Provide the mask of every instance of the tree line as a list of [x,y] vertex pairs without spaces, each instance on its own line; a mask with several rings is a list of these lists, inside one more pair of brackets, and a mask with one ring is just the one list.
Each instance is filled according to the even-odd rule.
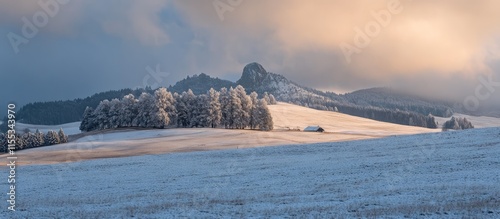
[[450,130],[456,130],[473,129],[474,127],[471,122],[466,119],[467,118],[460,118],[452,117],[452,118],[444,123],[442,129],[443,131]]
[[181,93],[181,94],[169,92],[166,88],[159,88],[152,94],[144,92],[137,98],[132,94],[125,95],[122,99],[103,100],[94,110],[92,107],[87,107],[84,112],[82,121],[80,126],[80,130],[85,132],[98,130],[127,127],[155,128],[180,127],[190,128],[195,127],[207,127],[214,128],[221,127],[229,129],[243,129],[247,128],[264,130],[268,131],[273,129],[273,121],[267,105],[276,103],[274,96],[265,93],[263,98],[258,99],[258,94],[253,92],[248,96],[243,86],[239,85],[234,88],[222,88],[218,91],[211,89],[205,94],[196,95],[190,90]]
[[[23,134],[15,133],[15,151],[20,150],[37,147],[54,145],[68,142],[68,136],[64,132],[62,128],[57,132],[50,130],[45,134],[37,129],[35,133],[27,132]],[[6,153],[9,151],[8,148],[9,139],[7,134],[0,133],[0,152]]]
[[283,95],[279,96],[279,100],[286,102],[320,110],[333,111],[339,112],[350,115],[386,122],[404,125],[416,126],[430,128],[437,128],[437,124],[433,115],[432,114],[426,115],[414,112],[388,109],[370,106],[363,106],[355,105],[350,103],[334,101],[326,97],[321,97],[308,93],[291,96]]
[[[81,99],[80,98],[72,100],[59,101],[37,102],[27,104],[19,109],[17,113],[19,122],[30,124],[55,125],[79,121],[82,119],[82,114],[87,106],[96,107],[103,99],[110,99],[123,96],[131,93],[135,95],[139,95],[144,92],[153,93],[153,91],[149,86],[144,89],[129,89],[113,90],[105,92],[97,93],[91,96]],[[0,129],[4,131],[6,129]]]
[[349,102],[359,106],[369,107],[369,106],[392,110],[396,110],[413,112],[425,115],[431,114],[435,116],[444,117],[451,117],[453,114],[453,110],[443,101],[428,99],[419,96],[388,88],[372,88],[368,89],[360,90],[351,93],[347,93],[343,95],[338,95],[339,97],[343,97]]

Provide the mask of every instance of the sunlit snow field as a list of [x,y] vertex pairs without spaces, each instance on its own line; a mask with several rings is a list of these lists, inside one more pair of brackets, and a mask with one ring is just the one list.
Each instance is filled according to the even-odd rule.
[[17,218],[158,218],[181,217],[195,218],[246,217],[303,217],[316,216],[342,218],[347,217],[371,217],[376,216],[454,218],[469,217],[500,218],[500,127],[462,131],[425,134],[369,140],[289,146],[151,155],[106,159],[50,165],[21,166],[19,170]]

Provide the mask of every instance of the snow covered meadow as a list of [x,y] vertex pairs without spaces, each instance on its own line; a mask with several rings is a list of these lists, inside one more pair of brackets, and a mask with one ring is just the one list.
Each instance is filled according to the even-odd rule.
[[46,133],[49,131],[57,131],[61,129],[63,129],[65,133],[65,134],[70,135],[81,133],[79,129],[80,122],[72,122],[74,123],[69,123],[58,125],[37,125],[20,123],[16,123],[16,129],[22,132],[26,129],[28,129],[32,132],[34,133],[37,129],[41,132]]
[[[245,129],[182,128],[154,129],[146,129],[138,130],[133,128],[116,130],[98,131],[79,139],[77,135],[70,138],[71,142],[64,144],[41,147],[16,152],[22,159],[18,160],[18,164],[47,164],[104,158],[134,156],[150,154],[159,154],[176,152],[203,151],[221,149],[230,149],[277,145],[303,144],[344,141],[377,138],[395,135],[401,135],[436,132],[441,130],[410,126],[406,126],[382,122],[348,115],[336,112],[317,110],[295,105],[283,103],[268,106],[274,122],[274,130],[265,132]],[[313,133],[296,131],[292,129],[301,129],[309,125],[319,125],[325,129],[326,133]],[[79,123],[65,124],[70,129],[78,129]],[[8,155],[0,155],[1,159]],[[53,130],[59,126],[52,126]]]
[[458,218],[500,218],[500,127],[459,131],[390,137],[380,139],[273,147],[136,156],[47,165],[31,165],[19,167],[18,198],[18,211],[12,214],[3,210],[2,214],[14,218],[171,218],[178,217],[201,218],[268,217],[327,217],[342,218],[365,217]]

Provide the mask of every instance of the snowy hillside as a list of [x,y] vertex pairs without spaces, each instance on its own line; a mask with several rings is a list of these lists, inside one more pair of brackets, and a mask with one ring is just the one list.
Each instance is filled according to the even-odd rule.
[[282,99],[290,100],[299,98],[304,97],[312,97],[320,99],[324,99],[324,97],[313,92],[315,90],[301,86],[289,80],[285,77],[281,75],[269,72],[265,70],[263,66],[258,63],[250,63],[244,67],[241,78],[236,83],[243,86],[247,89],[262,94],[266,92],[276,95],[277,98]]
[[[18,182],[18,209],[12,218],[164,218],[183,217],[192,218],[295,217],[348,218],[358,217],[431,218],[500,218],[500,208],[500,128],[488,128],[463,131],[393,137],[371,140],[278,147],[272,147],[204,152],[182,153],[96,160],[56,165],[22,166],[18,170],[22,175]],[[7,181],[1,181],[3,187]]]
[[318,125],[325,129],[325,132],[337,134],[355,134],[379,137],[404,134],[413,134],[431,132],[437,132],[442,131],[437,129],[431,129],[419,127],[401,125],[390,123],[377,121],[365,118],[330,111],[318,110],[291,104],[280,102],[278,104],[268,106],[271,112],[273,119],[275,130],[300,129],[312,125]]
[[[216,150],[278,145],[300,144],[324,142],[345,141],[375,138],[396,135],[403,135],[441,131],[437,129],[429,129],[381,122],[334,112],[317,110],[285,103],[279,103],[275,105],[270,105],[269,109],[274,122],[274,131],[268,132],[249,130],[233,130],[200,128],[148,130],[127,129],[123,130],[99,132],[95,135],[87,136],[76,141],[64,144],[19,151],[17,153],[23,160],[17,161],[21,164],[45,164],[101,158],[134,156],[148,154],[157,154],[178,152]],[[301,130],[310,125],[319,125],[325,129],[326,133],[313,133],[292,130],[297,129]],[[0,155],[1,159],[7,155]]]

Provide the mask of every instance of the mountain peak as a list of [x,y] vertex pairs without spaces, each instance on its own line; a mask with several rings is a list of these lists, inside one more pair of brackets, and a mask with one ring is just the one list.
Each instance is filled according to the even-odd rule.
[[245,72],[247,70],[255,70],[259,72],[264,72],[268,73],[267,72],[262,65],[256,62],[251,62],[253,63],[250,63],[245,66],[243,71]]
[[248,64],[244,67],[242,75],[240,79],[239,79],[237,83],[240,84],[245,87],[252,88],[261,85],[264,79],[268,76],[268,72],[266,71],[262,65],[256,62],[253,62]]

